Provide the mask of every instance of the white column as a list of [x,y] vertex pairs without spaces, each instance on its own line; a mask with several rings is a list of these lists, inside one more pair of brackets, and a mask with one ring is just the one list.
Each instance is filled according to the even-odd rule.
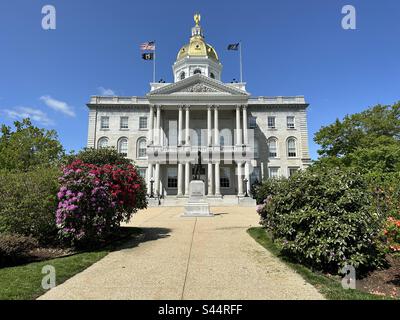
[[188,196],[189,194],[190,175],[190,164],[191,163],[187,162],[185,164],[185,196]]
[[153,169],[153,166],[150,162],[148,165],[146,181],[147,185],[147,194],[150,194],[151,185],[150,181],[152,177],[153,171],[152,173]]
[[[247,105],[243,105],[242,107],[243,121],[243,144],[247,147],[249,143],[248,138],[248,118]],[[249,194],[250,190],[250,164],[247,160],[245,163],[244,172],[244,177],[247,181],[245,188],[246,188],[245,193],[247,190],[247,194]]]
[[207,191],[208,196],[214,195],[213,194],[213,166],[212,162],[209,162],[208,165],[208,193]]
[[219,140],[219,127],[218,110],[218,106],[214,106],[214,145],[218,146],[220,141]]
[[183,121],[183,106],[178,106],[178,140],[178,146],[181,146],[182,144],[183,139],[182,139]]
[[241,139],[241,133],[240,116],[240,105],[237,105],[236,108],[236,145],[240,145],[242,144]]
[[190,144],[190,130],[189,132],[190,124],[190,110],[189,106],[186,106],[186,111],[185,128],[185,145],[189,146]]
[[243,116],[243,144],[247,146],[248,144],[248,119],[247,106],[245,105],[243,105],[243,110],[242,108]]
[[148,145],[152,145],[154,142],[154,109],[152,105],[150,107],[149,127],[149,135],[148,139],[149,141]]
[[158,163],[156,163],[155,168],[155,183],[154,181],[155,187],[155,193],[158,197],[160,194],[160,164]]
[[177,196],[180,197],[183,195],[182,188],[182,181],[183,181],[182,177],[183,173],[183,165],[182,163],[178,163],[178,181],[177,186],[178,190],[177,192]]
[[247,194],[251,193],[250,192],[250,164],[247,160],[245,163],[245,169],[244,167],[245,172],[244,176],[247,181],[246,186]]
[[215,164],[215,196],[221,196],[220,189],[220,163],[218,162],[216,163]]
[[237,162],[237,168],[238,186],[238,196],[241,197],[243,196],[243,188],[242,171],[242,162]]
[[157,111],[156,118],[157,116],[156,123],[156,143],[157,145],[161,145],[161,106],[157,105]]
[[212,146],[212,106],[208,106],[207,113],[207,124],[208,140],[207,142],[208,146]]

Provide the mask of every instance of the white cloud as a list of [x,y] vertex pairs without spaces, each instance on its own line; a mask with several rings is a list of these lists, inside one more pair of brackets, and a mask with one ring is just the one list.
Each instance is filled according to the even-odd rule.
[[39,123],[46,126],[53,125],[54,125],[54,121],[47,116],[47,114],[42,111],[41,110],[28,107],[17,107],[13,109],[5,109],[4,111],[6,115],[10,118],[17,120],[19,119],[30,118],[30,119]]
[[98,87],[98,92],[99,90],[100,95],[105,96],[116,96],[115,90],[114,92],[112,89],[107,89],[103,87]]
[[44,96],[40,97],[40,100],[44,102],[47,106],[58,112],[64,113],[65,114],[71,117],[75,117],[76,115],[73,109],[74,108],[70,106],[65,102],[57,100],[47,95],[48,96]]

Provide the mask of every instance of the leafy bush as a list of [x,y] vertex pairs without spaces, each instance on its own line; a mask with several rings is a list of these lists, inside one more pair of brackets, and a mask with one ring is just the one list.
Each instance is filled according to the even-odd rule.
[[80,160],[84,163],[96,165],[101,166],[108,164],[130,164],[131,162],[129,159],[125,158],[123,154],[118,153],[114,148],[104,148],[96,149],[90,148],[86,148],[75,155],[71,155],[67,156],[67,164],[70,164],[76,160]]
[[365,175],[366,178],[370,186],[371,191],[374,195],[373,199],[373,203],[376,211],[386,215],[388,217],[392,217],[400,219],[400,172],[394,172],[392,173],[369,173]]
[[57,191],[59,188],[58,180],[59,170],[54,168],[37,168],[31,171],[16,173],[0,172],[0,193],[1,197],[0,206],[0,233],[14,233],[26,236],[32,236],[42,242],[48,242],[55,238],[57,234],[57,230],[54,217],[54,213],[57,207]]
[[101,240],[117,230],[121,222],[128,222],[133,214],[138,210],[146,207],[146,191],[144,182],[132,164],[108,164],[102,165],[88,164],[79,159],[74,161],[63,169],[63,174],[60,179],[61,187],[58,193],[59,204],[56,214],[56,220],[60,236],[72,245],[84,245]]
[[319,166],[300,171],[288,179],[265,181],[258,191],[258,199],[260,203],[257,209],[261,217],[261,222],[271,233],[274,238],[282,248],[282,252],[300,263],[319,270],[336,273],[346,264],[353,265],[360,272],[379,266],[384,260],[379,245],[378,237],[380,233],[382,217],[375,212],[371,205],[371,194],[366,183],[360,174],[347,170],[341,170]]
[[57,165],[64,155],[64,150],[58,139],[57,133],[53,130],[46,130],[33,126],[29,118],[21,120],[22,122],[14,121],[14,130],[10,127],[2,125],[0,135],[0,170],[23,171],[28,171],[38,166],[52,166]]
[[0,263],[1,265],[13,262],[22,258],[26,257],[31,250],[38,246],[38,242],[33,238],[20,235],[16,234],[0,234]]
[[384,235],[386,236],[389,252],[400,252],[400,220],[398,220],[392,217],[389,217],[387,221],[385,226]]

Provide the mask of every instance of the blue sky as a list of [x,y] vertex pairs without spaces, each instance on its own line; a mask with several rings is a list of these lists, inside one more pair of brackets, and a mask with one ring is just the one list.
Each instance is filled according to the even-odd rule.
[[[247,90],[256,96],[304,95],[309,103],[310,155],[316,159],[318,146],[312,141],[314,133],[320,128],[349,113],[354,113],[376,104],[391,104],[400,100],[400,0],[276,0],[272,1],[192,0],[167,1],[97,0],[0,0],[0,123],[12,124],[13,118],[29,114],[36,119],[35,124],[57,130],[61,141],[67,150],[78,150],[85,146],[87,138],[87,110],[85,105],[91,95],[100,94],[103,89],[111,90],[118,95],[146,95],[152,76],[152,64],[140,59],[139,43],[153,39],[157,41],[157,77],[172,81],[172,64],[180,47],[188,41],[193,23],[193,13],[199,11],[202,15],[202,23],[207,41],[215,47],[224,66],[222,79],[227,82],[239,77],[237,53],[225,51],[227,44],[243,40],[244,79],[247,83]],[[41,28],[41,8],[47,4],[55,5],[57,12],[57,30],[45,31]],[[357,9],[357,30],[345,30],[341,28],[342,6],[352,4]]]

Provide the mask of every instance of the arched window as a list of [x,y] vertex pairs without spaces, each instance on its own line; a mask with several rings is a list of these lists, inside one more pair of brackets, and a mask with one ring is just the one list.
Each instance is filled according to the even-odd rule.
[[137,142],[137,158],[146,158],[147,154],[147,143],[145,138],[139,138]]
[[109,146],[109,142],[108,138],[104,137],[103,137],[99,139],[98,144],[98,148],[107,148]]
[[118,142],[118,152],[122,154],[126,157],[128,153],[128,139],[126,138],[121,138]]
[[215,77],[214,73],[211,72],[210,75],[211,78],[214,79],[215,79]]
[[183,70],[180,74],[180,80],[184,80],[186,76],[185,72]]
[[220,138],[219,139],[220,146],[231,146],[233,145],[232,132],[230,129],[226,128],[223,128],[219,133]]
[[289,138],[287,141],[287,151],[288,157],[295,157],[297,156],[296,145],[296,139],[294,138]]
[[268,152],[269,158],[275,158],[278,156],[277,149],[278,151],[277,144],[278,146],[277,139],[275,138],[270,138],[268,141]]
[[202,73],[200,69],[195,69],[194,74],[201,74]]

